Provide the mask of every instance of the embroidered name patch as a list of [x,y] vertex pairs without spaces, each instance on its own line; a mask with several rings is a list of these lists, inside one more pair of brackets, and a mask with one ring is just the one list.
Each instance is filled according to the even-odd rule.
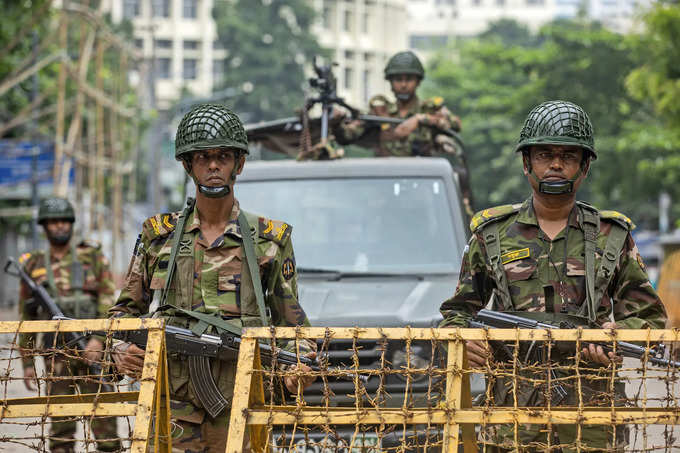
[[282,273],[283,277],[287,280],[291,279],[295,273],[295,265],[292,259],[291,258],[287,258],[282,264]]
[[524,248],[524,249],[512,251],[501,255],[501,260],[502,264],[506,264],[513,261],[530,257],[530,252],[529,248]]

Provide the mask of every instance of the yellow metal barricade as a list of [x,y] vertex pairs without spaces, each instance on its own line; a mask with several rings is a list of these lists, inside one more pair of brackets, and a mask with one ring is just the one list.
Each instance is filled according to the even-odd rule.
[[[113,320],[108,319],[55,321],[0,322],[0,334],[10,334],[13,338],[2,361],[7,362],[7,367],[2,370],[3,400],[0,409],[0,423],[11,423],[14,419],[37,418],[35,422],[23,422],[27,425],[42,424],[41,433],[45,437],[45,426],[47,417],[70,417],[83,419],[108,416],[115,417],[132,416],[136,419],[130,435],[130,451],[141,453],[148,451],[153,441],[154,452],[167,452],[171,451],[169,392],[164,329],[164,321],[160,319],[121,318]],[[143,370],[139,383],[139,391],[106,392],[116,386],[109,380],[105,379],[105,370],[98,376],[76,376],[68,379],[82,378],[107,384],[99,385],[100,392],[69,395],[58,395],[17,398],[9,397],[8,385],[13,381],[23,379],[16,376],[16,368],[21,359],[17,357],[17,337],[22,334],[48,333],[54,335],[70,332],[97,332],[106,334],[106,349],[110,350],[113,332],[148,329],[148,339],[145,350]],[[65,350],[48,349],[34,349],[36,355],[69,354]],[[13,442],[12,436],[4,436],[0,441],[0,449],[3,442]],[[53,376],[41,377],[36,379],[55,380],[65,378]],[[102,364],[108,368],[112,364],[104,359]]]
[[[228,453],[242,452],[248,442],[253,451],[299,452],[314,451],[362,452],[379,451],[436,451],[457,452],[460,444],[466,452],[486,451],[485,444],[480,439],[481,432],[490,427],[508,425],[511,440],[515,442],[508,450],[535,451],[592,451],[580,432],[598,424],[615,433],[619,426],[633,425],[638,428],[626,451],[680,451],[680,445],[672,425],[680,424],[680,392],[677,387],[680,376],[676,368],[654,366],[647,362],[627,359],[623,365],[594,368],[592,364],[580,361],[580,350],[591,341],[615,347],[615,341],[637,342],[649,354],[658,342],[672,343],[678,341],[679,332],[675,330],[571,330],[367,328],[249,328],[244,330],[239,358],[227,448]],[[567,378],[558,378],[550,374],[550,357],[545,364],[532,364],[546,378],[527,385],[551,385],[551,379],[569,386],[578,401],[576,405],[551,405],[550,401],[539,407],[518,405],[516,392],[524,372],[516,359],[510,366],[472,370],[467,366],[466,340],[477,340],[496,347],[502,342],[520,352],[520,344],[545,344],[549,349],[561,344],[570,344],[576,352]],[[311,404],[300,389],[285,404],[270,395],[277,379],[305,374],[295,369],[260,368],[255,365],[259,342],[269,344],[292,340],[298,344],[306,339],[317,340],[321,347],[320,355],[326,355],[325,346],[335,341],[350,340],[346,356],[352,365],[344,368],[321,365],[320,370],[306,373],[322,381],[326,397],[323,404]],[[495,407],[488,402],[472,405],[470,378],[474,373],[484,373],[487,379],[506,378],[511,385],[509,391],[514,404]],[[628,388],[625,402],[612,400],[605,404],[589,405],[585,403],[585,386],[599,379],[609,383],[613,392],[614,384],[639,382],[639,386]],[[530,425],[575,427],[576,439],[570,444],[559,445],[550,438],[542,443],[523,444],[521,438]],[[403,381],[403,403],[394,407],[381,404],[380,392],[386,377],[396,375]],[[418,342],[432,343],[446,346],[442,363],[434,359],[417,363],[410,357]],[[333,400],[344,396],[327,385],[331,378],[344,374],[352,380],[353,388],[347,392],[354,402],[345,406],[333,406]],[[408,394],[419,374],[428,377],[426,404],[416,404]],[[349,429],[350,435],[342,442],[332,446],[311,439],[315,433],[335,434],[342,429]],[[375,344],[386,345],[374,366],[362,367],[361,361]],[[360,442],[363,426],[371,425],[382,442],[369,445]],[[407,352],[405,362],[397,355],[386,356],[384,351],[396,343]],[[372,395],[358,376],[379,379],[378,391]],[[399,427],[399,439],[388,447],[384,440]],[[647,425],[663,425],[655,438]],[[439,400],[433,399],[435,382],[440,382]],[[434,428],[439,438],[431,441],[426,433]],[[599,451],[624,451],[615,445]],[[281,434],[282,426],[291,426],[291,430]],[[285,438],[285,444],[272,438]],[[652,379],[661,383],[653,388]]]

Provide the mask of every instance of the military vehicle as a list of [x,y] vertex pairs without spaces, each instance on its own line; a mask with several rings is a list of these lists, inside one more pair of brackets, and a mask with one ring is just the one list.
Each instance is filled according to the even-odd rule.
[[[456,288],[462,253],[468,238],[467,217],[464,210],[459,176],[447,159],[433,157],[391,158],[350,158],[300,161],[292,160],[301,149],[327,139],[332,130],[331,106],[339,104],[351,108],[336,96],[330,68],[317,66],[317,78],[311,82],[322,92],[319,97],[308,100],[303,115],[246,126],[251,154],[286,156],[285,160],[250,160],[235,186],[236,198],[250,211],[292,224],[300,300],[313,326],[405,327],[436,327],[442,318],[438,310],[441,302],[451,296]],[[356,346],[361,367],[379,368],[383,350],[391,368],[397,371],[405,366],[407,358],[403,343],[382,344],[374,341],[348,342],[334,340],[328,347],[329,364],[351,366],[353,351]],[[387,396],[384,404],[402,406],[407,385],[405,376],[389,375],[383,382],[374,375],[364,384],[368,394],[375,398],[379,385]],[[328,380],[333,395],[328,402],[332,406],[354,405],[353,382]],[[428,376],[412,377],[408,385],[408,400],[426,406]],[[412,367],[426,367],[432,354],[430,345],[413,342],[409,359]],[[377,444],[377,436],[366,433],[360,441],[363,446],[383,448],[401,444],[402,433],[397,430]],[[354,426],[337,427],[335,446],[327,451],[350,451],[336,447],[348,444],[354,433]],[[305,391],[305,401],[318,405],[324,400],[323,383],[317,382]],[[370,150],[377,135],[370,130],[357,145]],[[379,126],[383,122],[394,122],[395,118],[378,118],[358,115],[354,110],[353,115]],[[318,102],[322,108],[321,118],[309,119],[305,112]],[[297,451],[320,451],[318,445],[306,447],[303,435],[296,441]],[[317,441],[328,435],[311,432],[306,437]],[[441,439],[439,429],[428,434]],[[476,383],[477,392],[484,388],[478,379]],[[283,446],[275,451],[283,452],[288,450]],[[290,438],[278,445],[289,445]]]

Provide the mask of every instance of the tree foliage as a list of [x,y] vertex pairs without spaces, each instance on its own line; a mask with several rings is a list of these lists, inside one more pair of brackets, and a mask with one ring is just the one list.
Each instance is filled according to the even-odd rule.
[[[680,185],[676,183],[679,168],[675,163],[678,128],[665,128],[658,114],[667,111],[670,118],[678,105],[666,102],[666,90],[652,105],[650,92],[638,87],[672,85],[659,82],[661,73],[670,81],[673,67],[677,72],[678,46],[669,36],[658,37],[661,27],[650,31],[635,44],[642,47],[653,40],[665,42],[653,52],[665,53],[675,46],[675,51],[661,58],[646,54],[651,61],[642,72],[638,68],[642,53],[632,52],[632,41],[593,22],[576,19],[557,21],[547,24],[534,34],[518,25],[503,21],[492,25],[488,31],[476,38],[457,43],[455,47],[439,54],[431,62],[424,88],[428,95],[441,95],[463,120],[463,136],[468,152],[476,208],[518,201],[527,196],[530,190],[521,170],[521,161],[514,151],[522,125],[530,109],[545,100],[558,99],[574,102],[587,111],[594,126],[598,159],[593,163],[588,182],[579,197],[590,201],[601,208],[622,210],[638,222],[654,228],[657,215],[657,198],[660,192]],[[679,24],[671,25],[668,17],[655,19],[664,24],[667,34],[680,30]],[[655,68],[653,81],[640,82],[651,66]]]
[[315,9],[305,0],[234,0],[217,2],[213,12],[221,45],[227,50],[227,57],[225,61],[223,86],[237,88],[242,93],[232,101],[232,106],[238,113],[245,114],[249,121],[269,119],[288,115],[303,104],[303,88],[305,81],[304,64],[323,52],[310,29],[316,18]]

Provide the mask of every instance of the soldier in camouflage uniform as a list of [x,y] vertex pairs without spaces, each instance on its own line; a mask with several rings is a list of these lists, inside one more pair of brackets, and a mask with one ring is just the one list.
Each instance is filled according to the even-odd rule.
[[[71,238],[75,219],[73,207],[67,199],[53,197],[44,200],[39,207],[38,222],[44,228],[49,244],[47,249],[26,253],[20,257],[20,263],[31,278],[39,285],[44,285],[66,316],[80,319],[105,318],[113,302],[114,287],[108,261],[102,252],[99,244],[91,241],[77,241]],[[41,344],[37,346],[35,334],[22,334],[19,339],[23,360],[25,383],[28,390],[35,390],[35,368],[31,351],[35,348],[50,348],[59,346],[53,335],[44,335]],[[52,417],[50,431],[50,448],[53,453],[74,451],[74,441],[76,422],[70,417]],[[89,374],[89,369],[85,362],[56,355],[46,357],[45,364],[49,375],[57,377],[76,376]],[[95,419],[91,425],[96,439],[109,439],[98,442],[98,451],[118,451],[121,447],[117,432],[116,418]],[[67,395],[77,393],[97,393],[99,384],[81,379],[76,380],[50,380],[47,384],[47,395]],[[36,304],[28,287],[22,283],[20,288],[19,305],[21,320],[51,319]],[[99,339],[91,338],[88,342],[84,358],[95,361],[102,358],[103,342]]]
[[[443,326],[462,326],[493,298],[493,310],[519,312],[523,316],[555,324],[565,320],[577,325],[607,328],[663,328],[666,317],[663,305],[648,280],[641,257],[630,233],[634,226],[626,216],[614,211],[601,211],[575,199],[575,192],[586,177],[591,161],[596,159],[591,123],[586,113],[578,105],[561,101],[550,101],[539,105],[530,112],[520,136],[517,151],[522,153],[525,174],[532,188],[532,196],[522,203],[487,209],[475,215],[471,223],[472,237],[465,248],[458,286],[453,297],[442,304]],[[576,425],[554,425],[552,434],[545,426],[527,425],[520,428],[521,451],[543,451],[538,444],[546,445],[548,435],[552,444],[563,443],[562,452],[575,451]],[[600,426],[583,425],[581,446],[597,450],[611,448],[621,451],[626,446],[627,434],[623,425],[617,429],[615,442],[612,433]],[[611,405],[610,381],[582,379],[583,405]],[[506,451],[512,448],[513,426],[496,426],[486,430],[483,440],[490,448],[486,451]],[[581,352],[582,366],[598,368],[611,375],[604,367],[621,359],[592,345]],[[544,406],[548,392],[545,386],[525,383],[518,390],[518,406]],[[491,405],[512,406],[511,378],[496,377]],[[491,357],[481,342],[469,341],[466,348],[471,365],[484,368]],[[566,387],[568,394],[563,401],[553,401],[553,405],[579,405],[573,378]],[[574,352],[561,354],[555,348],[550,359],[564,365],[573,365]],[[618,380],[615,389],[615,405],[625,403],[624,385]],[[558,370],[558,377],[575,376],[570,372]],[[523,376],[532,377],[531,372],[523,371]],[[543,373],[533,378],[546,379]]]
[[[457,152],[454,142],[449,143],[450,147],[445,147],[440,143],[445,135],[437,133],[437,129],[460,131],[460,120],[447,109],[441,97],[435,97],[422,102],[417,95],[416,91],[425,74],[422,64],[416,55],[409,50],[392,55],[384,70],[385,77],[390,83],[396,102],[390,102],[383,96],[374,96],[369,104],[371,114],[403,119],[401,125],[383,124],[380,136],[380,146],[376,154],[383,157],[392,156],[404,157],[417,155],[430,156],[436,151]],[[357,120],[343,122],[336,132],[344,141],[351,141],[363,135],[367,126],[364,122]]]
[[[172,325],[214,334],[233,327],[268,325],[283,326],[309,326],[309,321],[298,301],[296,264],[291,239],[292,227],[286,223],[262,217],[243,211],[234,196],[233,187],[237,176],[242,171],[248,151],[247,139],[243,125],[235,114],[222,105],[198,105],[185,115],[179,125],[175,142],[176,156],[196,184],[196,201],[181,212],[154,215],[145,221],[136,245],[123,289],[112,312],[121,315],[139,316],[145,314],[166,317]],[[175,425],[173,448],[184,452],[224,452],[228,431],[229,407],[214,417],[206,413],[190,382],[186,358],[170,354],[169,359],[170,388],[172,396],[172,413]],[[141,371],[143,351],[134,345],[123,343],[115,347],[113,357],[120,372],[135,376]],[[215,360],[212,364],[213,378],[224,397],[231,403],[237,363]],[[297,378],[285,377],[285,386],[290,392],[297,393]],[[302,352],[314,357],[314,343],[300,344]],[[248,259],[248,244],[253,247],[256,260]],[[308,386],[314,378],[304,377],[301,386]],[[294,343],[283,346],[294,351]]]

